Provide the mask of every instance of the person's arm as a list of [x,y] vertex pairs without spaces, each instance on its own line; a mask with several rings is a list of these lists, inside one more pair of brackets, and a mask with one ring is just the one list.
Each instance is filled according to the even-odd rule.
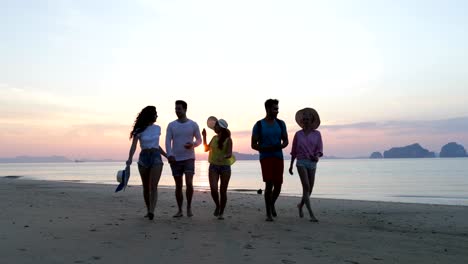
[[200,144],[201,146],[202,141],[199,128],[198,124],[195,121],[194,123],[194,127],[195,125],[194,131],[194,135],[195,139],[196,139],[194,143],[193,148],[198,147]]
[[282,124],[284,127],[284,131],[282,131],[282,136],[281,134],[282,140],[281,149],[283,149],[287,147],[289,143],[287,131],[286,125],[282,120]]
[[[198,125],[197,124],[197,123],[192,121],[193,131],[192,138],[190,142],[185,143],[184,147],[187,149],[193,149],[198,146],[202,143],[202,141]],[[195,137],[195,141],[193,141],[193,137]]]
[[129,156],[127,162],[126,160],[126,165],[130,166],[132,164],[133,158],[134,153],[135,153],[138,140],[138,136],[136,135],[134,135],[131,146],[129,152]]
[[297,152],[297,132],[294,136],[291,151],[291,159],[290,163],[289,172],[292,176],[293,174],[293,168],[294,162],[296,158]]
[[296,158],[295,156],[291,156],[289,171],[290,175],[293,175],[293,168],[294,162]]
[[165,157],[167,160],[168,158],[167,154],[161,146],[159,146],[159,148],[161,155]]
[[227,140],[227,151],[224,157],[224,158],[229,159],[227,158],[231,158],[232,154],[233,143],[231,138],[229,137]]
[[204,146],[204,151],[207,152],[211,149],[210,148],[208,144],[207,145],[206,135],[206,131],[205,127],[202,131],[203,142]]
[[251,141],[251,148],[255,150],[260,151],[260,148],[258,140],[259,139],[258,135],[252,134]]
[[165,140],[166,154],[168,161],[171,162],[175,161],[175,159],[172,152],[172,143],[173,135],[172,131],[171,124],[169,124],[166,130],[166,136]]
[[258,133],[258,128],[257,124],[255,124],[252,131],[251,142],[251,148],[255,150],[260,151],[260,147],[259,142],[260,137]]
[[318,130],[317,133],[318,131],[318,141],[316,153],[317,161],[319,160],[317,159],[323,156],[323,144],[321,134]]

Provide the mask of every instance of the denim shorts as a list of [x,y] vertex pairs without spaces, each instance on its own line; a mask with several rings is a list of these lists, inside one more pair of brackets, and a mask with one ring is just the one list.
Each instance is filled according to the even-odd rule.
[[139,165],[145,168],[150,168],[156,165],[162,165],[163,163],[161,157],[161,155],[159,149],[153,149],[155,148],[151,149],[143,149],[140,153],[139,157],[138,164]]
[[189,160],[176,161],[170,164],[171,169],[172,171],[172,175],[178,177],[183,176],[184,172],[185,174],[189,173],[194,174],[195,172],[195,160],[193,159],[187,159]]
[[218,174],[221,174],[223,172],[231,172],[231,166],[229,165],[218,165],[210,164],[209,167],[209,171],[212,171]]
[[317,163],[318,162],[307,159],[298,159],[296,165],[296,167],[303,167],[307,169],[316,169],[317,167]]

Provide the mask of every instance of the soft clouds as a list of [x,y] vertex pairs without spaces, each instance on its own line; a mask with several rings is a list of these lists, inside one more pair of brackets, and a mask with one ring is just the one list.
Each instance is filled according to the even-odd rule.
[[393,147],[399,147],[415,143],[419,143],[430,151],[439,152],[442,146],[450,142],[455,141],[468,147],[468,117],[460,117],[451,119],[439,120],[417,121],[399,121],[359,123],[342,125],[322,126],[320,129],[324,138],[326,148],[329,149],[328,155],[351,157],[354,156],[367,156],[374,151],[383,151]]
[[[450,142],[455,141],[468,147],[468,117],[461,117],[451,119],[441,120],[411,121],[368,122],[337,125],[322,125],[319,129],[321,132],[324,143],[324,151],[327,156],[352,157],[368,157],[372,152],[377,151],[382,152],[392,147],[399,147],[415,143],[419,143],[430,151],[439,152],[442,146]],[[251,130],[245,130],[243,131],[234,131],[232,134],[237,151],[252,153],[250,146],[250,142]],[[298,128],[290,127],[288,132],[291,145],[285,149],[285,155],[288,156],[294,135]]]
[[128,129],[140,109],[147,105],[155,105],[160,115],[158,122],[163,129],[175,118],[173,102],[177,99],[188,100],[189,116],[203,128],[206,117],[213,115],[228,119],[238,152],[250,152],[250,131],[255,121],[264,115],[263,102],[268,98],[278,98],[280,102],[280,117],[289,126],[291,138],[297,128],[293,116],[300,107],[312,106],[320,112],[327,155],[344,156],[366,156],[373,151],[418,142],[434,151],[448,141],[466,142],[466,118],[452,118],[468,116],[466,88],[468,83],[467,34],[463,34],[468,25],[464,11],[467,4],[456,1],[415,3],[410,1],[290,1],[156,1],[148,0],[126,1],[51,0],[47,1],[0,1],[0,14],[0,80],[0,156],[20,155],[34,151],[46,154],[83,153],[93,158],[99,156],[117,158],[127,152]]
[[399,121],[377,122],[369,122],[338,125],[325,125],[320,128],[323,130],[335,131],[344,130],[357,129],[365,131],[370,131],[374,130],[391,132],[394,135],[411,133],[419,135],[423,134],[432,133],[448,134],[455,133],[468,133],[468,117],[461,117],[452,119],[438,120],[416,121]]

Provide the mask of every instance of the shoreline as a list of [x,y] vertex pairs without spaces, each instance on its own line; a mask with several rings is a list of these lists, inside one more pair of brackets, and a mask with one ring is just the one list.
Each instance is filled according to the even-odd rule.
[[[396,203],[424,205],[434,205],[453,206],[457,206],[468,207],[468,205],[462,204],[450,204],[442,202],[438,203],[422,202],[418,202],[396,201],[392,201],[390,197],[388,200],[368,199],[355,199],[345,198],[325,197],[329,195],[314,194],[313,192],[311,199],[322,199],[339,200],[352,201],[373,202]],[[0,179],[35,181],[55,182],[60,183],[69,183],[86,184],[97,185],[112,186],[116,187],[118,185],[117,183],[113,184],[108,183],[90,182],[79,180],[55,180],[33,179],[26,176],[14,175],[8,175],[6,176],[0,176]],[[232,189],[227,189],[228,193],[239,193],[259,195],[257,193],[258,189],[240,189],[234,188]],[[194,190],[200,192],[208,192],[210,191],[209,187],[194,186]],[[422,198],[432,198],[455,199],[461,199],[458,197],[432,196],[423,196]],[[282,192],[281,195],[283,197],[292,197],[299,198],[302,196],[298,194],[288,193]],[[158,185],[158,188],[171,190],[175,190],[173,185]],[[139,184],[140,185],[129,184],[128,187],[131,188],[136,187],[140,187],[143,185]],[[263,188],[261,188],[263,196]],[[411,197],[415,196],[408,196]]]
[[110,185],[0,178],[0,241],[4,263],[129,263],[164,263],[168,261],[175,263],[197,262],[212,263],[375,263],[468,263],[468,220],[468,208],[464,206],[415,204],[312,198],[312,207],[320,223],[310,223],[307,218],[299,218],[296,206],[298,201],[297,197],[280,196],[276,205],[278,216],[273,223],[265,223],[263,195],[230,192],[224,220],[217,220],[212,214],[214,206],[209,192],[195,191],[193,206],[194,217],[172,218],[177,208],[173,191],[165,188],[159,189],[159,198],[154,221],[142,217],[145,213],[141,186],[130,187],[124,192],[114,193],[115,187]]

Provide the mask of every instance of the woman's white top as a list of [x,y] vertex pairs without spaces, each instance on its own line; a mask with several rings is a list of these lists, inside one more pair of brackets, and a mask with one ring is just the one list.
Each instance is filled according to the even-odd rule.
[[161,133],[161,129],[160,126],[156,125],[152,125],[148,126],[142,133],[138,134],[141,149],[159,148],[159,141]]

